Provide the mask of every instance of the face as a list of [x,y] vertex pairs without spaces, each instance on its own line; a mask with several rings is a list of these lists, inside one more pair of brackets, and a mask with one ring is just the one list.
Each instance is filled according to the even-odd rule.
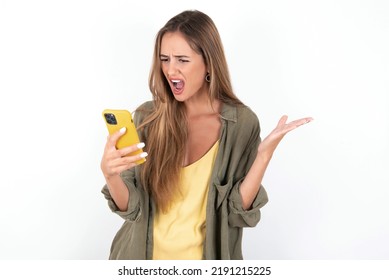
[[161,43],[161,50],[160,57],[162,70],[170,86],[176,100],[181,101],[186,101],[191,99],[200,97],[207,94],[208,83],[204,80],[207,73],[207,69],[202,56],[194,51],[187,42],[183,35],[179,32],[170,33],[172,32],[163,35]]

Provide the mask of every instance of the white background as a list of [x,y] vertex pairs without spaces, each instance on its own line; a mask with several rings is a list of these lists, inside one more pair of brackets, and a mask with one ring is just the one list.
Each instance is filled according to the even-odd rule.
[[389,110],[389,4],[386,0],[204,1],[117,1],[70,0],[66,1],[10,1],[0,0],[0,199],[0,259],[107,259],[112,239],[122,223],[121,219],[110,211],[100,191],[104,182],[99,166],[107,133],[101,114],[104,108],[123,108],[131,110],[151,97],[147,85],[155,34],[169,18],[186,9],[199,9],[212,17],[220,32],[224,45],[236,94],[257,113],[261,123],[263,137],[269,133],[283,114],[289,115],[290,119],[312,116],[315,121],[290,133],[279,146],[264,178],[270,201],[262,210],[262,220],[256,228],[244,230],[244,255],[246,259],[389,259]]

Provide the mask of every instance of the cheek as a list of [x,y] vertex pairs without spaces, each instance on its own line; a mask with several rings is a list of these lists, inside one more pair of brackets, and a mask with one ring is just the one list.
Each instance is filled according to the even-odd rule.
[[166,66],[165,65],[161,65],[161,70],[163,75],[163,79],[164,77],[167,81],[168,79],[168,70]]
[[200,86],[204,84],[205,82],[205,73],[202,72],[204,71],[196,71],[194,75],[194,81],[196,84],[196,85]]
[[161,70],[166,77],[167,72],[167,68],[165,64],[161,64],[160,68],[161,66]]
[[204,67],[200,66],[196,66],[191,69],[190,70],[188,74],[193,78],[191,79],[196,85],[201,84],[205,81],[206,70]]

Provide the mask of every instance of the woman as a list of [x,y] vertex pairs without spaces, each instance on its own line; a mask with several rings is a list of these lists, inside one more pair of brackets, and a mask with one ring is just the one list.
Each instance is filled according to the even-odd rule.
[[[241,243],[243,227],[254,227],[260,220],[260,209],[268,201],[265,189],[261,185],[263,176],[275,149],[285,134],[312,119],[306,118],[287,123],[287,117],[283,116],[274,130],[261,143],[259,122],[255,114],[236,97],[232,89],[227,65],[220,37],[216,27],[208,16],[198,11],[185,11],[170,19],[157,34],[149,85],[154,100],[142,104],[136,111],[134,117],[142,143],[117,150],[114,144],[126,131],[117,132],[108,138],[101,163],[101,168],[107,182],[102,191],[111,209],[126,220],[112,242],[110,259],[242,259]],[[135,156],[123,156],[143,147],[148,152]],[[145,164],[137,165],[136,161],[147,156]]]

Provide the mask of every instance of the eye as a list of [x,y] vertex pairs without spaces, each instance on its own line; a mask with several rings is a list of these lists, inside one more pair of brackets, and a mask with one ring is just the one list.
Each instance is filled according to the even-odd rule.
[[160,57],[160,61],[163,62],[167,62],[170,60],[166,57]]
[[180,58],[178,61],[182,63],[185,63],[190,61],[185,59],[184,59]]

